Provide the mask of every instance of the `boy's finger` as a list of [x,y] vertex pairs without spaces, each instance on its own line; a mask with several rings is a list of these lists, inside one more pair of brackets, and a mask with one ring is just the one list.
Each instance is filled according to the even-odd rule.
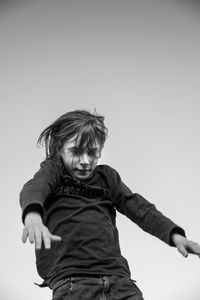
[[28,232],[29,240],[31,244],[34,243],[34,239],[35,241],[34,236],[34,231],[31,229],[29,229]]
[[35,248],[37,249],[41,249],[42,240],[42,236],[40,231],[36,231],[35,234]]
[[51,244],[50,235],[48,232],[44,232],[43,230],[42,235],[42,237],[44,244],[45,249],[50,249],[51,248]]
[[189,248],[189,252],[195,254],[199,255],[200,257],[200,245],[197,243],[192,242],[191,244],[190,242]]
[[22,242],[25,243],[27,240],[28,235],[28,231],[26,227],[23,228],[22,238]]
[[58,242],[62,240],[63,239],[59,236],[54,235],[50,234],[50,237],[52,241]]
[[188,255],[188,253],[184,246],[182,244],[178,246],[178,251],[185,257],[189,256]]

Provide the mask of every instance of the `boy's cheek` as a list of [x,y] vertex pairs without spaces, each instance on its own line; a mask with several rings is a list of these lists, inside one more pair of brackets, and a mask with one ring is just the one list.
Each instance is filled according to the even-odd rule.
[[73,165],[73,160],[65,157],[63,154],[61,157],[64,165],[65,167],[66,168],[70,170],[72,169]]

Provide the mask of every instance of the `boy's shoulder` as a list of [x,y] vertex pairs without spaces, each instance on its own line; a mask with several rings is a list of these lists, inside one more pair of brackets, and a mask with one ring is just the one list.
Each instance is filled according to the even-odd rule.
[[63,169],[64,167],[62,162],[61,159],[57,158],[48,158],[44,160],[40,163],[40,170],[45,173],[54,175],[56,174],[60,175],[63,171]]
[[44,159],[40,164],[40,167],[45,168],[51,168],[53,167],[62,168],[63,166],[62,160],[59,158],[48,158]]
[[101,164],[97,166],[97,169],[98,171],[103,173],[112,180],[116,181],[117,180],[118,180],[120,176],[119,177],[119,173],[115,170],[117,169],[115,169],[109,165],[105,164]]
[[98,169],[106,172],[112,172],[110,173],[114,172],[117,172],[114,168],[109,165],[105,164],[99,164],[97,167]]

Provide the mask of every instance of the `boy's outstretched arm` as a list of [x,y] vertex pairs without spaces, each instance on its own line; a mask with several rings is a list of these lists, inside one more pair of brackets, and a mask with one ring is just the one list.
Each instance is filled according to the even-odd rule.
[[158,238],[164,242],[171,246],[175,246],[180,253],[185,257],[187,257],[189,253],[198,255],[200,258],[200,246],[198,243],[188,240],[186,237],[184,229],[183,229],[161,213],[161,212],[157,210],[156,206],[148,201],[138,193],[133,193],[122,181],[119,174],[113,169],[111,169],[110,176],[112,184],[112,196],[113,202],[117,210],[121,213],[125,215],[136,224],[145,231]]
[[39,213],[35,212],[31,212],[26,215],[25,220],[25,224],[22,235],[22,240],[24,243],[28,240],[26,239],[29,238],[30,243],[35,243],[35,249],[40,250],[42,246],[42,242],[44,244],[45,249],[50,249],[51,247],[51,242],[57,242],[61,241],[61,237],[54,235],[51,234],[46,226],[43,224],[42,219]]
[[200,258],[200,245],[197,243],[189,240],[185,237],[177,233],[172,233],[171,238],[172,241],[176,247],[179,252],[185,257],[187,257],[189,253],[198,255]]

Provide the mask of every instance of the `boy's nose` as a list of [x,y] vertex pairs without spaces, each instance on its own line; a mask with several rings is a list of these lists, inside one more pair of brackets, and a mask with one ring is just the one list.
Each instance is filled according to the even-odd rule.
[[90,162],[89,158],[87,154],[82,154],[84,155],[81,155],[80,159],[80,163],[81,165],[85,165],[86,166],[90,164]]

